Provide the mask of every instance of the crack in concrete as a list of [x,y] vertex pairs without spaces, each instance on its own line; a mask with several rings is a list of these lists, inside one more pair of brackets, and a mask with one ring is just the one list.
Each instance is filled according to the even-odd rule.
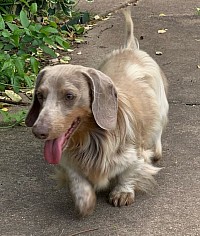
[[131,5],[136,6],[140,0],[131,0],[125,3],[120,6],[117,7],[110,11],[108,11],[103,15],[105,16],[109,14],[110,13],[115,13],[121,9],[131,6]]
[[190,102],[192,103],[188,102],[174,101],[169,101],[169,104],[181,105],[190,106],[200,106],[200,102]]
[[200,103],[185,103],[186,106],[200,106]]
[[110,25],[112,26],[107,27],[104,29],[102,29],[97,37],[98,39],[100,37],[103,32],[112,28],[113,28],[114,25]]
[[[102,17],[104,18],[105,16],[105,18],[109,16],[111,15],[109,14],[115,13],[120,10],[122,9],[133,5],[134,6],[138,5],[136,4],[141,0],[131,0],[125,3],[120,6],[117,7],[110,11],[108,11],[101,16]],[[113,26],[112,24],[111,26],[104,29],[100,31],[99,35],[97,37],[99,38],[102,33],[107,30],[112,28]]]

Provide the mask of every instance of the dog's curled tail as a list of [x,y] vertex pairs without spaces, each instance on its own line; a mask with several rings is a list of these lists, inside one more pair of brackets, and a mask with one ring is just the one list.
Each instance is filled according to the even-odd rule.
[[134,36],[134,26],[131,16],[131,12],[129,8],[127,9],[123,9],[122,11],[124,15],[125,19],[126,28],[125,39],[125,44],[126,48],[133,49],[133,50],[135,49],[139,49],[139,45],[138,41]]

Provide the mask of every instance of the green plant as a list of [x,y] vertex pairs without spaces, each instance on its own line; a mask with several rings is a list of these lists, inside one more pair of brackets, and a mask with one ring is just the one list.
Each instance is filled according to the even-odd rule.
[[37,60],[33,57],[29,57],[30,64],[29,66],[29,62],[26,62],[26,57],[28,61],[28,57],[26,54],[19,56],[18,57],[15,53],[14,55],[9,55],[9,54],[5,52],[1,54],[0,55],[0,71],[1,73],[0,78],[1,76],[0,89],[2,91],[4,91],[6,87],[10,87],[11,86],[15,92],[19,92],[20,87],[32,87],[35,79],[35,74],[29,70],[30,65],[32,68],[33,66],[33,70],[36,71],[38,70],[38,66],[39,64]]
[[19,16],[9,15],[4,14],[4,15],[0,17],[0,69],[1,74],[0,91],[4,90],[7,84],[11,84],[15,92],[19,92],[20,86],[25,86],[32,87],[35,76],[38,72],[40,65],[39,61],[43,55],[43,57],[49,55],[54,58],[57,57],[55,50],[59,48],[68,49],[70,46],[69,42],[65,39],[63,35],[56,22],[52,21],[46,21],[44,24],[38,23],[33,20],[29,20],[27,16],[27,12],[22,9]]
[[67,17],[72,17],[74,12],[73,10],[79,1],[77,0],[39,0],[35,1],[29,0],[17,0],[19,1],[12,0],[8,0],[6,1],[0,2],[0,10],[4,13],[14,14],[18,15],[22,9],[26,10],[30,12],[29,17],[32,15],[36,15],[36,11],[38,16],[46,16],[59,15],[64,13]]
[[196,10],[197,10],[197,14],[200,15],[200,7],[197,7]]
[[27,111],[23,110],[19,111],[15,113],[11,113],[6,111],[0,110],[0,113],[2,117],[2,120],[3,126],[0,127],[1,129],[4,128],[11,128],[15,126],[19,125],[24,121]]

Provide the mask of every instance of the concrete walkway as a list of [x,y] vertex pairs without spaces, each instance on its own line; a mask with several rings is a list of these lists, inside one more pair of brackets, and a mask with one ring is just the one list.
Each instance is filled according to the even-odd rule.
[[[42,157],[43,145],[40,141],[35,139],[28,128],[16,128],[9,130],[0,130],[0,193],[1,197],[0,208],[0,236],[63,236],[82,235],[101,236],[105,235],[124,236],[174,236],[195,236],[200,235],[200,69],[196,66],[200,64],[200,16],[197,16],[196,7],[200,7],[199,0],[180,1],[144,0],[138,2],[137,6],[132,7],[132,14],[135,25],[135,33],[139,40],[140,48],[146,51],[157,60],[167,76],[170,84],[169,93],[170,112],[169,117],[169,124],[163,138],[163,159],[158,165],[165,168],[156,177],[159,187],[155,195],[150,195],[138,193],[134,204],[129,207],[115,208],[107,203],[107,192],[98,194],[97,206],[93,215],[84,219],[78,219],[74,211],[74,206],[68,193],[64,190],[55,190],[55,183],[48,177],[53,171],[53,167],[44,162]],[[123,17],[119,12],[115,12],[108,20],[100,22],[86,35],[87,44],[82,44],[71,55],[73,64],[81,64],[86,66],[97,67],[108,52],[123,45],[124,34],[124,24]],[[111,12],[121,7],[127,1],[111,0],[113,1],[97,0],[90,4],[83,0],[77,5],[81,9],[88,9],[96,14],[104,15],[104,13]],[[157,34],[158,29],[169,29],[163,34]],[[159,56],[154,53],[160,50],[163,54]],[[158,17],[163,12],[166,16]]]

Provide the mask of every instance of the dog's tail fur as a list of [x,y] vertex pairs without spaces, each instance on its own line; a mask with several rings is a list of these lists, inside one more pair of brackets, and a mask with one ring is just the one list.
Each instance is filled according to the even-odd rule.
[[126,48],[133,49],[133,50],[138,49],[139,49],[139,45],[138,41],[134,36],[134,26],[131,16],[131,12],[129,8],[127,9],[123,9],[123,11],[122,11],[124,15],[125,19],[126,28],[125,39],[125,44]]

